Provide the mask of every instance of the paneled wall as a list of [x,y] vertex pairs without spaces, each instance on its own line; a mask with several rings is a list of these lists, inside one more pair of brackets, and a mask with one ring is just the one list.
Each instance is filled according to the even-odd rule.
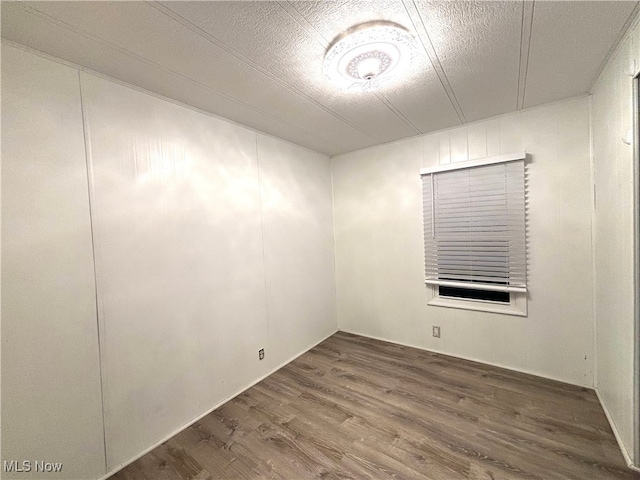
[[[15,96],[23,96],[30,109],[8,108],[20,122],[3,121],[3,161],[15,166],[15,174],[3,175],[3,262],[6,241],[20,249],[20,262],[8,258],[9,270],[3,269],[3,287],[13,288],[11,302],[3,303],[3,385],[29,387],[29,399],[5,393],[8,409],[3,408],[3,445],[14,445],[9,453],[16,457],[62,451],[71,468],[83,469],[80,478],[95,478],[122,465],[268,374],[337,330],[335,296],[330,158],[77,70],[6,45],[3,49],[3,106]],[[43,95],[57,112],[46,135],[27,128]],[[73,352],[44,366],[36,347],[61,336]],[[45,420],[44,413],[21,424],[30,411],[83,413],[78,402],[89,402],[99,423],[97,430],[81,415]],[[81,307],[89,328],[84,339],[62,316]],[[62,229],[53,215],[74,223],[79,239],[51,238]],[[79,375],[61,379],[69,363],[95,381],[78,387]],[[60,93],[55,75],[51,87],[46,83],[51,71],[69,76],[73,83]],[[80,432],[81,450],[73,450],[64,441],[71,432]],[[41,386],[53,389],[51,406],[37,381],[42,374],[48,378]],[[32,77],[39,80],[38,91],[18,91]],[[23,210],[39,204],[40,210],[22,220]],[[25,284],[43,273],[41,289]],[[55,298],[61,309],[51,309],[50,300],[61,289],[65,295]],[[80,399],[62,407],[59,402],[80,392]],[[31,383],[19,384],[19,376],[36,375]],[[70,290],[68,276],[83,288]],[[29,329],[21,324],[35,310]],[[82,277],[66,270],[83,267]],[[40,438],[56,440],[57,450]],[[265,348],[265,359],[260,362],[257,350]],[[95,458],[84,453],[95,444]],[[94,282],[92,247],[95,251],[96,276]],[[16,344],[4,349],[5,337]],[[103,380],[103,399],[100,395],[100,372]],[[33,152],[44,152],[42,163]],[[5,138],[17,140],[5,148]],[[4,91],[5,81],[16,88]],[[103,409],[106,465],[102,422]],[[101,371],[98,364],[98,333]]]
[[[633,233],[633,146],[623,143],[622,139],[627,136],[633,126],[633,83],[631,74],[640,71],[640,28],[636,25],[627,34],[593,89],[593,135],[596,194],[594,235],[595,241],[596,316],[597,320],[596,345],[597,366],[596,385],[625,450],[631,459],[640,446],[634,447],[634,341],[640,333],[634,325]],[[640,458],[636,458],[636,464],[640,463]]]
[[258,352],[266,338],[267,327],[260,213],[260,199],[255,133],[96,77],[82,73],[83,100],[90,138],[92,209],[94,225],[100,324],[105,378],[105,415],[108,465],[113,468],[238,391],[266,372],[258,360]]
[[36,471],[35,461],[62,463],[62,471],[50,474],[52,478],[81,479],[96,478],[106,473],[105,465],[93,256],[78,71],[16,49],[2,46],[2,305],[2,418],[2,461],[18,461],[17,467],[32,470],[26,473],[4,472],[2,478],[43,478],[43,473]]
[[[318,339],[327,337],[337,329],[336,310],[333,235],[333,216],[331,175],[325,156],[265,135],[257,135],[257,141],[260,170],[260,185],[262,202],[263,238],[265,261],[267,312],[268,316],[269,341],[267,358],[270,369],[277,369],[300,352],[309,349]],[[333,319],[333,323],[328,323],[325,319]]]
[[[593,386],[593,344],[590,150],[588,97],[582,97],[415,138],[350,153],[333,158],[334,202],[338,304],[338,324],[340,329],[528,372],[585,386]],[[431,292],[424,284],[424,269],[420,167],[516,152],[527,151],[530,160],[527,165],[528,197],[528,317],[522,317],[430,306]],[[441,326],[442,338],[432,338],[432,325]]]

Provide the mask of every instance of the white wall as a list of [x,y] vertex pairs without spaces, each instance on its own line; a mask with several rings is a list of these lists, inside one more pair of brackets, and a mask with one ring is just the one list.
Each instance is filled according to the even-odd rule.
[[595,218],[595,251],[596,307],[597,329],[596,335],[597,359],[596,386],[627,454],[633,458],[634,444],[634,408],[633,401],[634,332],[633,233],[633,147],[621,142],[633,125],[633,96],[631,71],[640,69],[640,27],[636,26],[628,32],[592,90],[593,139],[594,151],[596,195]]
[[[95,478],[106,473],[105,468],[95,292],[86,168],[78,71],[3,45],[2,54],[2,429],[2,460],[32,461],[32,473],[3,474],[3,478]],[[63,462],[62,473],[47,475],[35,472],[36,461]]]
[[266,359],[270,369],[276,369],[301,352],[307,350],[321,339],[333,334],[337,329],[335,289],[332,191],[330,163],[326,156],[264,135],[258,135],[257,140],[261,188],[269,342]]
[[[108,467],[113,468],[229,397],[335,331],[330,163],[327,157],[277,140],[83,73],[83,97],[91,138],[92,192],[103,352]],[[266,362],[258,361],[258,349],[265,348]]]
[[[588,97],[582,97],[472,124],[466,126],[350,153],[333,158],[338,324],[340,329],[528,372],[584,386],[593,385],[593,340],[589,112]],[[531,159],[527,167],[528,189],[528,317],[522,317],[429,306],[430,290],[424,284],[420,167],[525,150]],[[431,335],[431,325],[441,325],[442,337],[438,340]]]
[[[107,463],[106,471],[112,471],[336,331],[333,230],[330,158],[83,72],[80,76],[87,140],[89,170],[76,180],[84,195],[83,211],[60,204],[59,209],[73,211],[86,229],[89,267],[92,263],[87,189],[90,193],[95,253]],[[54,89],[49,97],[55,108],[75,109],[75,124],[58,120],[59,128],[68,128],[70,135],[23,136],[13,154],[26,172],[34,170],[32,151],[74,148],[81,166],[85,166],[78,71],[11,47],[12,55],[3,56],[3,73],[17,86],[29,75],[46,78],[49,69],[66,69],[74,78],[75,92],[62,96]],[[24,203],[46,201],[9,176],[6,196],[3,175],[3,200],[20,212]],[[46,313],[49,284],[33,299],[24,288],[15,294],[15,303],[21,308],[33,301]],[[100,471],[91,457],[70,456],[70,463],[89,463],[94,470],[82,478],[95,478],[105,471],[104,452],[100,446]],[[96,337],[82,346],[95,357],[95,363],[76,361],[98,379]],[[3,277],[3,286],[17,284],[24,272],[20,264]],[[3,364],[17,363],[19,348],[3,349]],[[50,225],[45,223],[40,230],[21,232],[25,236],[47,239]],[[54,384],[61,372],[54,362],[44,371]],[[90,398],[98,407],[100,430],[97,440],[103,440],[99,390]],[[67,185],[60,182],[48,185],[52,195],[63,195]],[[60,299],[65,308],[74,309],[83,296]],[[53,157],[46,173],[61,181],[67,172],[56,172]],[[29,451],[21,439],[11,453],[21,458]],[[45,400],[33,384],[31,392],[33,408]],[[3,139],[15,136],[13,123],[3,123]],[[16,435],[24,435],[19,414],[11,421]],[[95,296],[91,296],[92,326],[96,334]],[[37,65],[27,74],[11,77],[29,63]],[[31,359],[18,370],[44,368]],[[80,418],[70,417],[68,429],[80,429]],[[48,246],[46,263],[58,254],[58,248]],[[59,283],[60,270],[52,270],[50,282]],[[265,348],[266,360],[258,361],[258,348]],[[33,329],[43,328],[43,318],[36,318]],[[93,270],[87,287],[93,295]],[[16,314],[14,327],[24,336],[20,325]],[[10,403],[14,397],[5,390],[4,400]],[[40,99],[24,94],[34,106]],[[3,91],[3,105],[11,94]],[[75,144],[66,140],[73,132]],[[40,435],[48,430],[33,428]],[[14,111],[18,116],[32,111]],[[56,436],[54,425],[48,433]]]
[[267,370],[258,360],[258,350],[266,340],[265,282],[262,255],[259,184],[254,132],[83,73],[81,77],[83,98],[90,136],[92,197],[100,323],[105,381],[105,415],[108,469],[112,469],[265,374]]

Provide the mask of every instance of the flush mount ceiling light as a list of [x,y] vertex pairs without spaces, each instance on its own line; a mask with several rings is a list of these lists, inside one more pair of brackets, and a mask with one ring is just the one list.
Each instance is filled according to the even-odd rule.
[[336,38],[332,43],[324,57],[323,69],[326,77],[333,83],[344,89],[365,90],[374,89],[394,78],[398,77],[406,68],[410,64],[413,53],[414,41],[413,36],[403,27],[392,22],[376,21],[358,25],[348,30]]

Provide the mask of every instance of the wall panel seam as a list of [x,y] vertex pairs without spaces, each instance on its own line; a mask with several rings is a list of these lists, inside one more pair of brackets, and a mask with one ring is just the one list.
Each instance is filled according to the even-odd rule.
[[98,355],[100,375],[100,383],[102,416],[103,438],[105,472],[108,471],[106,431],[105,404],[105,387],[103,359],[103,336],[101,335],[100,314],[98,290],[98,278],[96,256],[96,247],[93,208],[94,187],[91,148],[91,143],[89,121],[87,108],[83,97],[81,72],[77,71],[83,130],[83,136],[85,151],[85,162],[87,178],[87,189],[89,212],[89,218],[91,238],[94,281],[96,324],[96,328],[98,344]]
[[264,229],[263,206],[263,194],[261,174],[259,155],[259,141],[258,134],[255,134],[255,145],[256,165],[258,180],[258,187],[260,211],[260,223],[263,269],[264,293],[265,304],[264,305],[267,340],[268,345],[270,341],[269,328],[269,320],[267,282],[267,270],[265,246]]

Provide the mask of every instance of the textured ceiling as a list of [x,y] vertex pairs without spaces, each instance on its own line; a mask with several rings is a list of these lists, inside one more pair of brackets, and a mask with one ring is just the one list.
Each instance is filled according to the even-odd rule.
[[[280,1],[192,2],[2,2],[2,37],[156,93],[324,153],[333,155],[440,129],[588,92],[608,55],[638,10],[638,2],[518,1],[492,2],[482,1],[350,0],[315,2]],[[322,73],[322,60],[328,44],[348,27],[371,20],[389,20],[405,26],[418,40],[418,53],[405,80],[371,92],[342,92],[326,82]]]

